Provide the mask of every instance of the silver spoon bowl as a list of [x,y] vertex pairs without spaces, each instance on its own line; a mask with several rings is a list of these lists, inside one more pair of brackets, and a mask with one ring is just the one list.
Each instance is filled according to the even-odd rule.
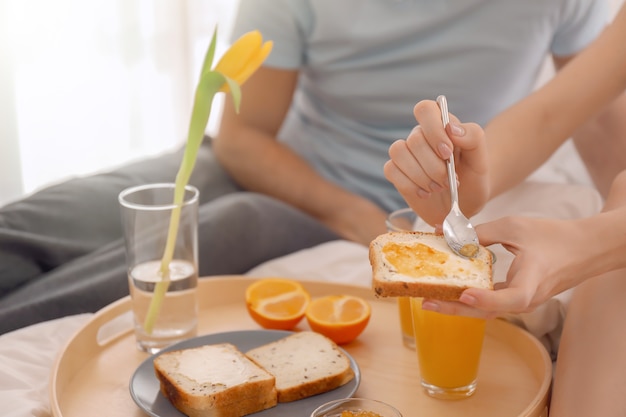
[[[468,218],[463,214],[459,206],[455,164],[453,152],[447,162],[447,169],[448,179],[451,197],[451,209],[444,220],[442,228],[445,239],[449,247],[458,255],[467,258],[473,258],[479,253],[479,241],[475,230]],[[436,100],[440,108],[444,129],[449,123],[449,117],[446,97],[443,95],[439,95]]]

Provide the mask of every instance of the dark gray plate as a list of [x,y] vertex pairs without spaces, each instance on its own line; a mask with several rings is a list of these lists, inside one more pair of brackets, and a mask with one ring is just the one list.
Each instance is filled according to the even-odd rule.
[[[135,403],[149,415],[155,417],[186,417],[180,412],[160,393],[159,382],[154,373],[153,361],[157,354],[145,360],[137,369],[132,376],[130,382],[130,393]],[[355,377],[352,381],[332,391],[289,403],[280,403],[275,407],[249,415],[256,417],[290,417],[299,416],[306,417],[319,406],[332,400],[352,397],[358,388],[360,381],[360,371],[356,362],[347,352],[343,351],[349,358]],[[239,348],[243,352],[290,335],[293,332],[273,330],[252,330],[248,331],[235,331],[205,335],[183,341],[169,347],[161,352],[196,347],[207,344],[231,343]]]

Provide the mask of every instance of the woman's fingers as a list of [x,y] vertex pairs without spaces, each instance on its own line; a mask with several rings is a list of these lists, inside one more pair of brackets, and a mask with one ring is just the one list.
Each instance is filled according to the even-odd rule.
[[482,310],[472,307],[460,302],[447,301],[431,300],[426,299],[422,303],[422,309],[449,315],[459,315],[469,317],[482,318],[487,319],[494,318],[498,315],[491,312]]
[[477,234],[481,245],[486,246],[494,244],[501,244],[505,246],[509,246],[512,245],[512,238],[514,238],[516,227],[520,227],[515,224],[515,218],[511,217],[505,217],[488,222],[476,225],[475,228]]
[[391,145],[389,149],[389,155],[391,159],[385,164],[384,169],[385,176],[396,188],[403,196],[417,194],[421,197],[427,197],[431,191],[431,180],[418,161],[413,156],[409,149],[405,140],[398,140]]
[[497,314],[504,312],[520,313],[532,310],[532,298],[534,291],[521,287],[510,287],[492,291],[488,290],[470,288],[463,293],[460,299],[461,303],[490,313]]
[[[416,120],[423,130],[423,134],[429,145],[437,154],[441,160],[447,160],[454,146],[447,133],[443,125],[440,109],[436,102],[431,100],[424,100],[417,103],[414,107],[414,115]],[[452,114],[449,119],[459,121]]]
[[508,287],[501,289],[492,291],[483,289],[471,288],[464,291],[458,302],[452,302],[433,300],[424,300],[422,308],[426,310],[435,311],[445,314],[469,316],[469,317],[494,318],[499,316],[504,313],[521,313],[530,311],[534,308],[533,297],[533,291],[526,288],[518,287]]
[[446,162],[440,158],[427,140],[424,134],[421,126],[416,126],[406,140],[406,144],[408,149],[413,157],[420,165],[423,171],[427,176],[429,180],[429,189],[434,192],[442,191],[447,185],[447,173]]

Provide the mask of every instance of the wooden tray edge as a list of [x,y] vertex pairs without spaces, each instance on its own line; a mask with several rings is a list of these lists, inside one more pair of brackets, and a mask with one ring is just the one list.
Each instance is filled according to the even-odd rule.
[[[100,310],[73,334],[60,351],[54,363],[50,377],[49,392],[51,413],[55,417],[64,417],[62,413],[59,400],[65,386],[75,374],[80,365],[67,365],[78,360],[68,358],[72,356],[82,357],[81,353],[89,352],[91,356],[107,348],[107,344],[117,338],[127,335],[131,328],[99,344],[97,339],[99,330],[110,321],[130,311],[130,297],[126,296]],[[539,393],[527,407],[518,417],[547,417],[547,411],[551,381],[552,362],[544,346],[531,334],[517,326],[505,320],[498,320],[496,326],[511,334],[515,334],[516,339],[524,340],[527,345],[531,346],[542,361],[546,372],[550,371],[550,378],[542,378]],[[368,287],[351,284],[317,281],[300,280],[306,288],[316,291],[323,289],[329,285],[336,287],[338,291],[345,289],[371,300],[387,302],[395,302],[394,298],[379,298]],[[210,281],[214,279],[228,281],[237,280],[242,286],[261,278],[236,275],[231,276],[214,276],[201,278],[199,286],[208,286]]]

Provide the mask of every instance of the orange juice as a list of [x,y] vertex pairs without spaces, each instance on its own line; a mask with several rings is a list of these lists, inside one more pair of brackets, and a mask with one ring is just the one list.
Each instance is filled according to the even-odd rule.
[[411,349],[415,349],[415,340],[413,328],[411,306],[410,297],[398,297],[397,301],[398,305],[401,329],[403,344],[407,347]]
[[411,303],[416,342],[416,347],[421,376],[422,384],[430,395],[438,396],[436,391],[445,399],[447,393],[452,395],[447,397],[467,397],[474,393],[483,341],[486,321],[482,319],[460,316],[446,315],[435,312],[422,310],[420,298],[412,298]]

